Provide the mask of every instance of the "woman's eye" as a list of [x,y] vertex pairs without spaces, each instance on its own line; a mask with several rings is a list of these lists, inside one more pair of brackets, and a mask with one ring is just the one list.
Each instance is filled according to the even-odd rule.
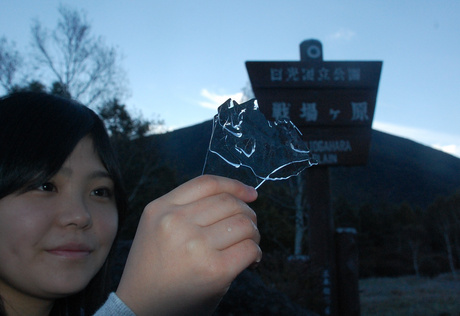
[[56,191],[56,188],[54,184],[50,183],[44,183],[38,187],[39,190],[44,191],[51,192]]
[[93,190],[91,194],[95,196],[102,197],[111,197],[112,195],[112,191],[110,189],[106,188],[100,188]]

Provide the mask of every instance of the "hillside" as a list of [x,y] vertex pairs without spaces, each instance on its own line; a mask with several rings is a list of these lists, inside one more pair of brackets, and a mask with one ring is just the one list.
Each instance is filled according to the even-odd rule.
[[448,154],[420,144],[413,141],[374,130],[372,136],[369,158],[367,165],[354,167],[336,167],[331,170],[332,196],[342,195],[348,197],[349,201],[355,204],[369,203],[374,204],[388,203],[399,204],[406,201],[415,206],[426,207],[439,195],[449,195],[460,188],[460,159]]
[[[374,130],[372,134],[372,138],[368,163],[364,166],[342,167],[330,167],[332,198],[341,196],[346,197],[351,204],[358,206],[364,204],[379,205],[383,203],[392,204],[399,204],[405,201],[409,202],[412,206],[426,207],[439,195],[449,195],[460,188],[460,159],[453,156],[406,139]],[[184,181],[201,174],[212,129],[212,120],[206,122],[164,134],[151,136],[151,149],[156,150],[176,171],[180,182]]]

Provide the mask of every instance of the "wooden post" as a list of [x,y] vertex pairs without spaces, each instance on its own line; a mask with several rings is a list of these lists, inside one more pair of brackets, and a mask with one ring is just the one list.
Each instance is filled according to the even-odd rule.
[[329,171],[328,167],[322,166],[315,166],[306,170],[307,186],[307,193],[309,208],[309,249],[312,267],[312,271],[319,274],[318,276],[321,281],[321,294],[324,305],[321,315],[338,315],[337,306],[336,264],[335,257],[334,228],[331,205],[329,178]]
[[338,304],[339,314],[345,316],[360,316],[359,283],[359,265],[357,239],[357,232],[355,228],[337,228],[336,232],[337,266],[337,277],[338,299]]
[[[360,305],[356,298],[357,274],[342,269],[337,280],[336,245],[339,249],[339,263],[352,261],[357,263],[357,258],[344,253],[353,248],[351,244],[344,244],[342,239],[337,245],[334,241],[334,228],[331,203],[328,166],[351,165],[362,165],[367,162],[372,130],[372,122],[375,110],[376,99],[382,65],[381,61],[366,61],[324,62],[321,42],[313,39],[304,41],[300,45],[300,62],[273,62],[247,61],[246,65],[253,89],[261,110],[269,119],[289,118],[301,131],[314,159],[318,160],[319,164],[305,171],[307,182],[307,196],[309,204],[309,232],[310,240],[309,247],[313,273],[319,272],[322,290],[321,295],[325,305],[321,315],[353,315],[340,311],[345,305],[344,300],[353,299],[352,304]],[[353,297],[340,296],[343,304],[338,303],[338,288],[347,289],[347,282],[354,293],[344,293]]]

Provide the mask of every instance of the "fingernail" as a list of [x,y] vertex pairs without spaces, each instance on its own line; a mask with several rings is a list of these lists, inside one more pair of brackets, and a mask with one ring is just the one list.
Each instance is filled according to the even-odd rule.
[[250,186],[249,185],[250,190],[251,190],[253,195],[256,197],[258,196],[258,192],[257,191],[254,187]]
[[260,248],[259,249],[259,254],[256,260],[256,263],[259,263],[261,261],[263,254]]

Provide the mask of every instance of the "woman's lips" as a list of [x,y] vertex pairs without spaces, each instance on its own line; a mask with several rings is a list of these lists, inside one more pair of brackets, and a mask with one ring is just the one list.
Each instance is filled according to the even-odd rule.
[[67,258],[76,258],[74,259],[84,258],[88,256],[93,250],[89,247],[85,245],[79,244],[65,244],[67,245],[63,245],[47,250],[47,252],[53,255],[54,255]]

